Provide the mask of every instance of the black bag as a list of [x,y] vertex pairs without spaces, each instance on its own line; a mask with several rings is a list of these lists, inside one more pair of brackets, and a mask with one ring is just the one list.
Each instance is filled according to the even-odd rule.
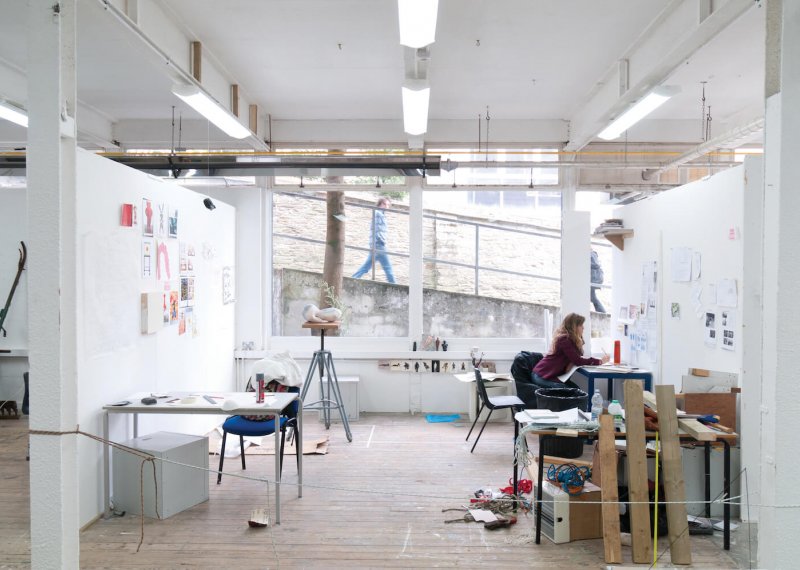
[[515,381],[517,396],[525,402],[526,408],[533,409],[537,408],[535,392],[538,387],[533,382],[532,376],[534,366],[544,357],[541,353],[522,351],[515,357],[511,367],[511,374]]

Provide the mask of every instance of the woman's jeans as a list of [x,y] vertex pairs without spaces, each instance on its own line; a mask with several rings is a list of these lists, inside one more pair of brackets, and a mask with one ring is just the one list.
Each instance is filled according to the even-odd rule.
[[537,387],[542,388],[578,388],[577,384],[576,384],[570,380],[563,382],[556,380],[548,380],[541,377],[537,374],[533,373],[532,376],[533,382]]
[[[375,248],[374,254],[375,260],[381,264],[386,275],[386,278],[389,283],[394,284],[395,280],[392,267],[384,244],[378,243]],[[354,278],[359,278],[371,270],[373,263],[373,253],[371,250],[365,262],[352,276]]]

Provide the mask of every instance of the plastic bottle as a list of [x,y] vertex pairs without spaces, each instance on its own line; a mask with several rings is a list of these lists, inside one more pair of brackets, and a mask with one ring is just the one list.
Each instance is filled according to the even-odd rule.
[[620,430],[623,428],[623,417],[622,415],[623,409],[618,401],[619,400],[612,400],[608,407],[608,413],[614,417],[614,423],[615,429]]
[[599,417],[603,411],[603,399],[600,393],[599,389],[595,389],[594,394],[591,399],[591,420],[599,423]]

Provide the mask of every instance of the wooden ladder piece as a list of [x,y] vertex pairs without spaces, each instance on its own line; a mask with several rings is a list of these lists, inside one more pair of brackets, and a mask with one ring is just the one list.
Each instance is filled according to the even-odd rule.
[[618,499],[617,468],[613,416],[604,413],[600,418],[599,448],[600,456],[601,481],[602,515],[603,535],[605,558],[605,563],[622,563],[622,557]]
[[625,380],[624,387],[626,442],[630,506],[630,520],[632,544],[632,558],[634,563],[648,563],[652,561],[652,553],[649,496],[644,418],[644,406],[642,382],[634,380]]
[[676,411],[674,387],[670,385],[662,385],[655,388],[659,419],[662,472],[668,524],[671,560],[672,564],[691,564],[691,552],[687,518],[685,490],[680,446],[678,435],[678,423]]

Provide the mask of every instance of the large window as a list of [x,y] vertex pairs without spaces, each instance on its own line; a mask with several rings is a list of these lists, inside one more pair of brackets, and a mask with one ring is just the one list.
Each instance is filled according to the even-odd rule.
[[497,191],[473,191],[425,192],[424,197],[424,223],[423,252],[424,258],[423,325],[425,332],[443,337],[531,337],[543,335],[543,310],[560,306],[560,194],[553,192]]
[[307,304],[323,305],[325,298],[323,270],[328,241],[337,239],[336,235],[328,235],[328,224],[343,224],[344,254],[340,261],[343,266],[343,286],[340,297],[347,310],[339,335],[362,337],[408,337],[408,278],[409,270],[408,205],[405,193],[376,190],[372,191],[344,192],[344,207],[342,211],[327,212],[326,191],[276,191],[273,195],[273,334],[279,336],[308,335],[307,331],[301,329],[303,307]]

